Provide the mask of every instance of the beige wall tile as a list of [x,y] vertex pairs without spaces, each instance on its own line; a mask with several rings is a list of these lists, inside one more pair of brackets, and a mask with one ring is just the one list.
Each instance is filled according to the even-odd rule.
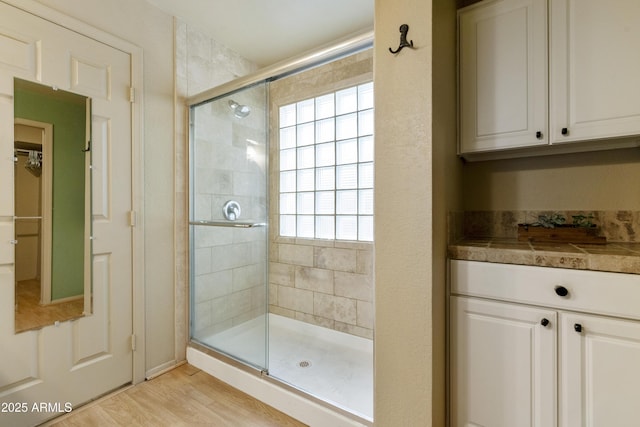
[[374,312],[373,303],[371,302],[357,301],[357,325],[363,328],[374,329]]
[[237,291],[258,286],[263,285],[265,280],[264,273],[264,264],[252,264],[247,266],[243,266],[233,269],[233,291]]
[[296,318],[296,313],[294,310],[286,309],[282,307],[273,305],[274,306],[270,306],[270,313],[272,313],[286,317],[294,319]]
[[328,319],[324,317],[311,315],[311,314],[297,312],[295,317],[297,321],[298,320],[308,323],[327,328],[331,329],[335,329],[335,321],[332,319]]
[[338,321],[355,325],[357,320],[356,300],[330,295],[316,293],[314,300],[314,313],[315,315]]
[[225,271],[210,273],[194,277],[195,284],[193,292],[195,302],[198,303],[213,299],[230,293],[232,288],[232,270],[226,270]]
[[281,307],[297,311],[308,313],[312,313],[314,305],[314,293],[307,290],[297,289],[288,287],[280,286],[278,290],[278,302]]
[[295,287],[297,288],[310,290],[330,294],[334,294],[334,272],[330,270],[298,266],[295,269]]
[[373,339],[373,330],[371,329],[365,328],[358,326],[344,323],[340,322],[335,322],[335,330],[368,339]]
[[290,264],[313,267],[314,265],[314,248],[310,246],[304,246],[288,244],[279,244],[279,262]]
[[359,274],[336,271],[334,272],[335,280],[335,295],[371,302],[373,299],[373,294],[372,279],[370,275]]
[[284,264],[275,262],[271,262],[269,268],[269,282],[279,285],[294,287],[295,266],[290,264]]
[[356,251],[350,249],[328,248],[315,248],[315,266],[319,268],[350,272],[355,272],[357,267],[356,256]]
[[371,274],[373,270],[373,252],[372,248],[369,248],[365,250],[357,250],[357,261],[356,272],[362,274]]

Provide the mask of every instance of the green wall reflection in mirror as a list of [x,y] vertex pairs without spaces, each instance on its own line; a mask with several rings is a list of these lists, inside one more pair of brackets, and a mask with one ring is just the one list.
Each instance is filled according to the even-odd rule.
[[90,313],[91,272],[90,267],[91,241],[90,151],[85,151],[90,131],[90,100],[83,96],[15,78],[14,87],[15,142],[14,147],[15,171],[15,241],[16,310],[15,327],[16,332],[40,328],[57,322],[77,318]]

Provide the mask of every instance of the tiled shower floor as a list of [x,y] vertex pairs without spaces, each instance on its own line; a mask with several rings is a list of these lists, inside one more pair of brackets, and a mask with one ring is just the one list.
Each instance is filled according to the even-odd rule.
[[[269,314],[269,346],[268,371],[270,376],[287,383],[312,395],[356,414],[366,419],[373,420],[373,344],[370,340],[335,331],[276,315]],[[255,364],[264,359],[264,326],[262,318],[257,318],[225,331],[205,338],[199,337],[199,341],[232,355],[240,355],[242,359],[250,361]]]

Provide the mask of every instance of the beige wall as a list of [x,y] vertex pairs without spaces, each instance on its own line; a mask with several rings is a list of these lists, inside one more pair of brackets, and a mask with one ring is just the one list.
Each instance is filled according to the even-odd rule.
[[621,210],[640,211],[640,149],[633,149],[617,150],[493,161],[468,163],[464,165],[463,192],[464,210],[539,210],[610,211]]
[[[458,207],[458,163],[455,156],[455,2],[446,0],[376,0],[375,66],[376,103],[375,314],[375,418],[377,426],[417,425],[424,426],[443,426],[445,422],[445,279],[446,211]],[[397,46],[399,37],[398,27],[404,23],[410,25],[409,38],[414,41],[416,49],[404,50],[394,57],[387,48]]]

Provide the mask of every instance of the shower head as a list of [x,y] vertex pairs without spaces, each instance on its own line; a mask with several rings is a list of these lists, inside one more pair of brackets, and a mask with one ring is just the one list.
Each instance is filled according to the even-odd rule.
[[233,100],[229,100],[228,103],[229,107],[234,111],[234,116],[238,118],[243,118],[247,117],[250,113],[251,111],[250,107],[246,105],[242,105]]

